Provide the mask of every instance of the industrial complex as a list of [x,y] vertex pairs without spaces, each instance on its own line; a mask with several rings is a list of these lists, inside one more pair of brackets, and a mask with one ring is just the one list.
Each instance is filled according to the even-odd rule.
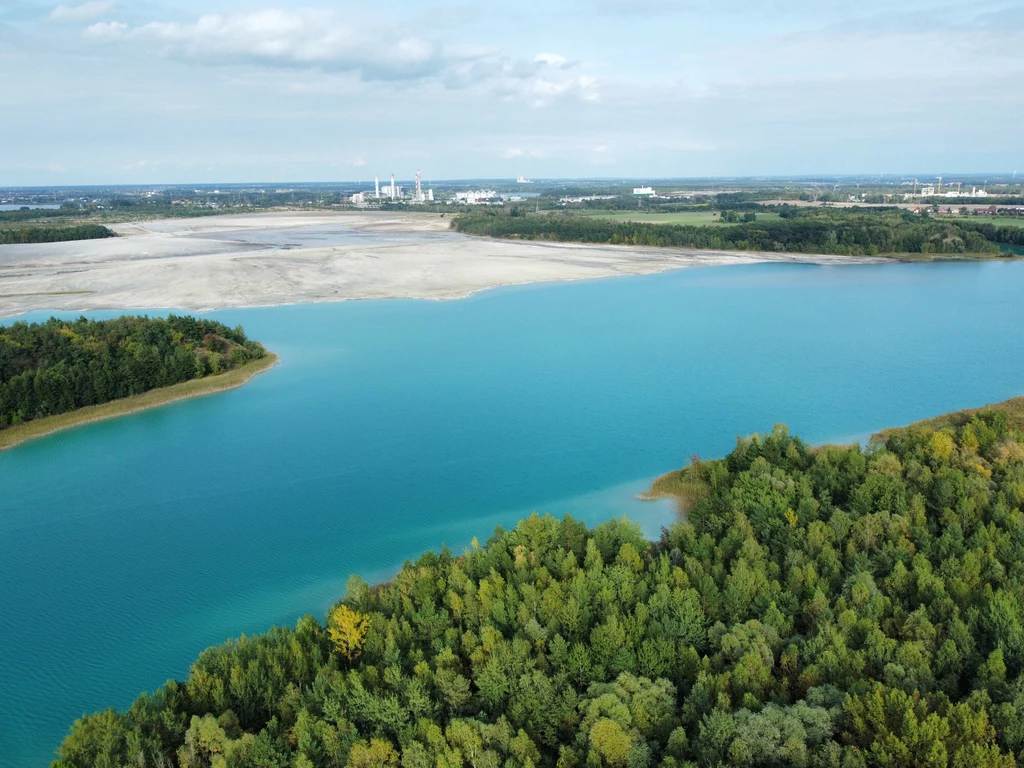
[[[411,204],[426,204],[436,202],[433,188],[423,189],[421,172],[417,170],[415,175],[414,190],[410,195],[404,187],[396,184],[395,174],[391,174],[389,183],[381,185],[379,175],[374,174],[374,187],[372,191],[361,191],[351,195],[349,201],[357,207],[370,207],[388,203]],[[486,188],[454,192],[442,202],[451,205],[499,205],[511,201],[520,201],[526,197],[537,196],[525,193],[519,194],[509,194]],[[531,184],[531,181],[520,176],[516,181],[520,184]]]
[[984,188],[980,188],[973,186],[971,192],[967,193],[962,191],[962,182],[955,182],[957,189],[953,190],[942,191],[942,176],[936,177],[938,181],[937,186],[932,183],[927,183],[923,184],[918,192],[919,179],[914,179],[914,190],[912,194],[904,195],[904,199],[908,199],[912,197],[930,197],[939,196],[949,198],[967,197],[972,198],[983,198],[988,196],[988,192]]
[[351,202],[356,205],[365,205],[372,201],[397,201],[416,204],[434,202],[434,194],[432,189],[423,190],[422,185],[421,171],[417,170],[415,176],[415,191],[411,197],[407,196],[404,188],[396,185],[394,173],[390,175],[390,184],[381,189],[379,175],[375,174],[374,179],[374,192],[359,192],[351,196]]

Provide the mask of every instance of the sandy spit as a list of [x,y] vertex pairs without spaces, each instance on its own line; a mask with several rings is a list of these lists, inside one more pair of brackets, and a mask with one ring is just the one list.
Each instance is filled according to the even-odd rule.
[[[405,212],[278,212],[245,215],[151,221],[116,225],[120,238],[52,244],[0,245],[0,318],[37,310],[63,310],[171,308],[199,311],[221,308],[376,298],[455,299],[495,286],[652,273],[684,267],[778,261],[830,264],[870,261],[840,257],[510,241],[471,237],[449,231],[449,217]],[[356,237],[337,237],[347,227]]]

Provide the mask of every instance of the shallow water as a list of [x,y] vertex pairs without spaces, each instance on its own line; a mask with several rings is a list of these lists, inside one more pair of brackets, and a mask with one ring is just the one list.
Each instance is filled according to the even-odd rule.
[[388,577],[404,559],[446,543],[456,550],[535,509],[597,521],[627,512],[652,535],[673,517],[669,505],[633,501],[653,475],[685,464],[691,455],[723,456],[737,436],[784,422],[809,441],[859,439],[880,428],[1024,393],[1023,316],[1024,263],[949,263],[834,267],[774,264],[685,270],[661,275],[499,289],[453,302],[377,301],[213,312],[281,354],[282,364],[237,390],[53,435],[0,455],[0,766],[44,766],[74,717],[107,706],[126,706],[140,692],[187,673],[189,662],[206,646],[310,613],[321,617],[353,571],[371,580]]

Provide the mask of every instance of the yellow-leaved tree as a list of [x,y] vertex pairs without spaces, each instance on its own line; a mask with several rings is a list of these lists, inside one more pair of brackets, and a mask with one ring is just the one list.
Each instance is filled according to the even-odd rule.
[[370,626],[370,621],[368,617],[353,610],[343,604],[339,604],[330,611],[327,622],[329,635],[337,650],[351,663],[359,656]]

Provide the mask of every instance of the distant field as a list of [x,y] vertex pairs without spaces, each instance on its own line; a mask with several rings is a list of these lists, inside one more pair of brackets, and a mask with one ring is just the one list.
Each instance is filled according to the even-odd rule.
[[[707,211],[664,213],[655,213],[593,210],[580,212],[587,217],[606,219],[617,222],[634,222],[664,224],[693,225],[703,225],[719,223],[720,219],[718,212]],[[757,221],[778,220],[778,214],[770,212],[757,212]]]
[[1001,226],[1024,227],[1024,217],[1000,216],[975,216],[945,216],[941,217],[968,221],[973,222],[991,224]]
[[[720,223],[720,213],[713,211],[704,211],[661,213],[597,210],[578,211],[579,215],[595,218],[599,218],[617,222],[636,222],[662,224],[697,225]],[[960,221],[991,224],[1001,226],[1024,227],[1024,217],[998,216],[944,216],[936,217]],[[777,213],[757,211],[757,221],[772,221],[780,218]]]

